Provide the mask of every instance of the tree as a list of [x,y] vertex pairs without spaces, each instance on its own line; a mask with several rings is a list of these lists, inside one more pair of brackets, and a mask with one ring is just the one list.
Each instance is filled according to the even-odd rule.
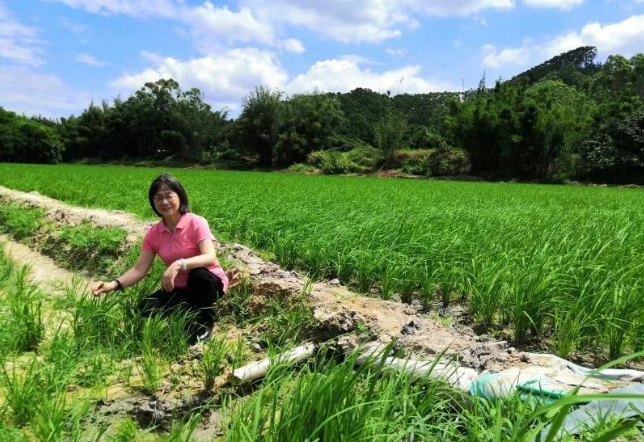
[[403,113],[391,106],[387,110],[384,116],[374,127],[374,131],[375,147],[380,150],[383,166],[388,167],[392,164],[395,150],[402,148],[402,141],[407,125],[407,121]]
[[304,161],[310,152],[320,150],[325,150],[330,147],[331,137],[334,133],[339,133],[344,121],[344,114],[340,109],[338,101],[333,96],[319,94],[297,95],[280,104],[280,126],[278,138],[275,148],[275,161],[280,164],[287,165]]
[[272,164],[274,147],[277,141],[278,131],[280,125],[279,116],[279,107],[283,94],[278,90],[273,91],[264,87],[258,87],[243,100],[243,109],[235,125],[235,134],[242,148],[248,152],[257,154],[259,159],[259,165],[266,167]]
[[32,119],[9,112],[0,107],[0,161],[13,162],[56,163],[61,161],[64,146],[56,130],[55,126],[41,122],[36,119]]

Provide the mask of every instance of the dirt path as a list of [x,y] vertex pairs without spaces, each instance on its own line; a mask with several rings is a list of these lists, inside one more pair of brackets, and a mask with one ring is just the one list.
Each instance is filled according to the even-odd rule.
[[[310,302],[321,338],[328,339],[366,329],[378,340],[385,343],[397,338],[399,347],[411,354],[423,356],[438,354],[447,349],[446,354],[458,357],[464,365],[480,370],[491,368],[496,369],[502,368],[518,358],[519,354],[502,341],[493,341],[476,335],[470,328],[444,325],[425,314],[418,308],[407,304],[360,296],[346,288],[332,282],[316,282],[310,288]],[[17,191],[0,186],[0,201],[19,203],[43,209],[48,220],[57,225],[75,225],[89,221],[100,227],[118,227],[128,232],[127,242],[132,245],[141,238],[151,223],[139,220],[134,215],[122,212],[75,207],[34,192],[28,193]],[[222,252],[240,264],[251,278],[254,291],[252,303],[261,306],[270,296],[300,296],[306,289],[306,281],[295,272],[281,269],[277,264],[263,260],[247,247],[237,244],[222,243]],[[63,280],[70,281],[70,273],[56,267],[53,261],[38,257],[35,262],[47,262],[46,266],[34,266],[38,273],[34,278],[44,281],[53,279],[53,275],[60,275]],[[28,256],[24,250],[22,256]]]
[[3,247],[9,259],[19,266],[29,265],[30,280],[35,283],[40,287],[48,294],[55,295],[63,294],[65,288],[74,285],[78,287],[90,287],[91,281],[58,266],[54,260],[31,249],[25,245],[14,241],[6,235],[0,233],[0,247]]

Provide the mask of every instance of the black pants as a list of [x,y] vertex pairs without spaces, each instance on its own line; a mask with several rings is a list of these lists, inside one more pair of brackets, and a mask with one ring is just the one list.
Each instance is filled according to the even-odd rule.
[[142,315],[147,317],[152,314],[168,312],[176,307],[184,307],[195,314],[195,323],[189,327],[190,334],[195,336],[213,327],[215,318],[213,305],[223,294],[223,281],[203,266],[190,271],[186,288],[176,288],[170,292],[160,289],[142,300],[139,306]]

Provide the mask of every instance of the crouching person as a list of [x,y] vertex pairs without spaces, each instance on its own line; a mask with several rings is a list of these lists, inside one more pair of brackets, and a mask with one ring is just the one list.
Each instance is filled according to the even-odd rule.
[[191,343],[208,340],[215,320],[214,304],[226,291],[229,281],[216,256],[214,245],[215,240],[205,219],[189,211],[188,197],[183,187],[177,179],[168,174],[162,174],[153,181],[149,190],[149,200],[152,210],[162,219],[149,229],[145,236],[137,262],[121,276],[109,282],[99,281],[92,290],[95,296],[134,285],[144,278],[150,269],[157,254],[167,267],[163,275],[160,289],[144,299],[140,306],[143,315],[166,311],[175,307],[184,306],[194,314],[194,322],[189,329]]

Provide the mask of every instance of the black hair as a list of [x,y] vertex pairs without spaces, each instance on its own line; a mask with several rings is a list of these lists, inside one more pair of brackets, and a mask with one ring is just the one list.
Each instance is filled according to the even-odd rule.
[[182,215],[190,211],[187,193],[179,181],[173,176],[167,173],[163,173],[154,180],[151,185],[149,191],[149,201],[153,210],[158,216],[162,216],[156,209],[154,203],[154,197],[155,195],[161,187],[165,187],[178,195],[180,200],[180,206],[179,210]]

